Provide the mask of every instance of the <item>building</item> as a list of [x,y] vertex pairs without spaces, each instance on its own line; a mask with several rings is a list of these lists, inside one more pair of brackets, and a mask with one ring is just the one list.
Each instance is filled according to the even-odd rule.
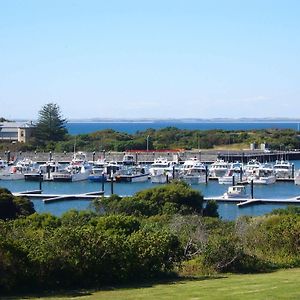
[[34,130],[34,126],[32,122],[0,122],[0,141],[12,141],[10,142],[17,141],[25,144],[32,135]]

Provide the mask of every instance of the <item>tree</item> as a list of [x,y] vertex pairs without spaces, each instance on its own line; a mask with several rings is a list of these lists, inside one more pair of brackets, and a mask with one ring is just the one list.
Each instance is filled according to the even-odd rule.
[[54,103],[49,103],[45,105],[40,109],[39,114],[38,121],[36,127],[36,134],[37,142],[43,144],[47,141],[59,141],[64,140],[67,133],[66,125],[67,121],[62,115],[60,109],[58,105]]

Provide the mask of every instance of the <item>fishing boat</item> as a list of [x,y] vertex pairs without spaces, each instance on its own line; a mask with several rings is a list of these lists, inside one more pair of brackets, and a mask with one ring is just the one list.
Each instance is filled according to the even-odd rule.
[[52,160],[40,165],[38,169],[31,172],[26,172],[24,175],[25,180],[28,181],[41,181],[39,180],[48,181],[52,181],[53,179],[53,173],[55,173],[59,172],[63,170],[63,166],[57,162]]
[[27,172],[32,172],[37,170],[39,165],[35,162],[29,159],[25,158],[25,159],[19,161],[15,164],[4,169],[0,172],[0,179],[3,180],[20,180],[24,179],[24,174]]
[[130,154],[126,154],[123,156],[122,163],[123,165],[128,166],[132,166],[136,164],[136,161],[134,156]]
[[149,173],[144,167],[136,166],[129,166],[131,167],[123,168],[121,169],[119,173],[115,177],[115,181],[118,182],[143,182],[147,181],[149,177]]
[[53,181],[70,182],[80,181],[87,180],[91,172],[91,166],[88,162],[86,158],[86,154],[82,152],[78,152],[74,154],[73,158],[69,165],[65,168],[56,172],[53,172],[52,175]]

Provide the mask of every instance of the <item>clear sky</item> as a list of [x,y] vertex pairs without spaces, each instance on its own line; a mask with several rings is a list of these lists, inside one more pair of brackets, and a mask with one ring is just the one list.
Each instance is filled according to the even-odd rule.
[[189,118],[244,117],[300,117],[300,1],[296,0],[194,0],[135,0],[94,0],[69,1],[65,0],[0,0],[0,117],[35,119],[41,106],[49,102],[57,102],[66,118]]

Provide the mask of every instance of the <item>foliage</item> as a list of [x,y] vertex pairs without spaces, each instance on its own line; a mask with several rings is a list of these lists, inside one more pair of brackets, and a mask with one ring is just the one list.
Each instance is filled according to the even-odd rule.
[[58,105],[54,103],[48,103],[41,108],[36,126],[36,130],[35,134],[37,143],[43,145],[47,142],[55,141],[53,142],[64,140],[67,133],[66,124],[66,119],[63,118],[60,109]]
[[104,198],[100,200],[104,211],[108,214],[115,213],[119,214],[120,213],[137,216],[151,216],[159,214],[171,214],[178,213],[182,214],[197,213],[202,214],[202,207],[203,197],[199,192],[192,189],[186,184],[180,181],[167,185],[165,185],[148,189],[138,192],[131,197],[126,197],[122,198],[113,196],[109,198]]
[[35,212],[33,204],[30,200],[24,197],[14,197],[10,191],[4,188],[0,188],[0,219],[4,220],[9,219],[13,219],[19,216],[26,216],[34,213]]

